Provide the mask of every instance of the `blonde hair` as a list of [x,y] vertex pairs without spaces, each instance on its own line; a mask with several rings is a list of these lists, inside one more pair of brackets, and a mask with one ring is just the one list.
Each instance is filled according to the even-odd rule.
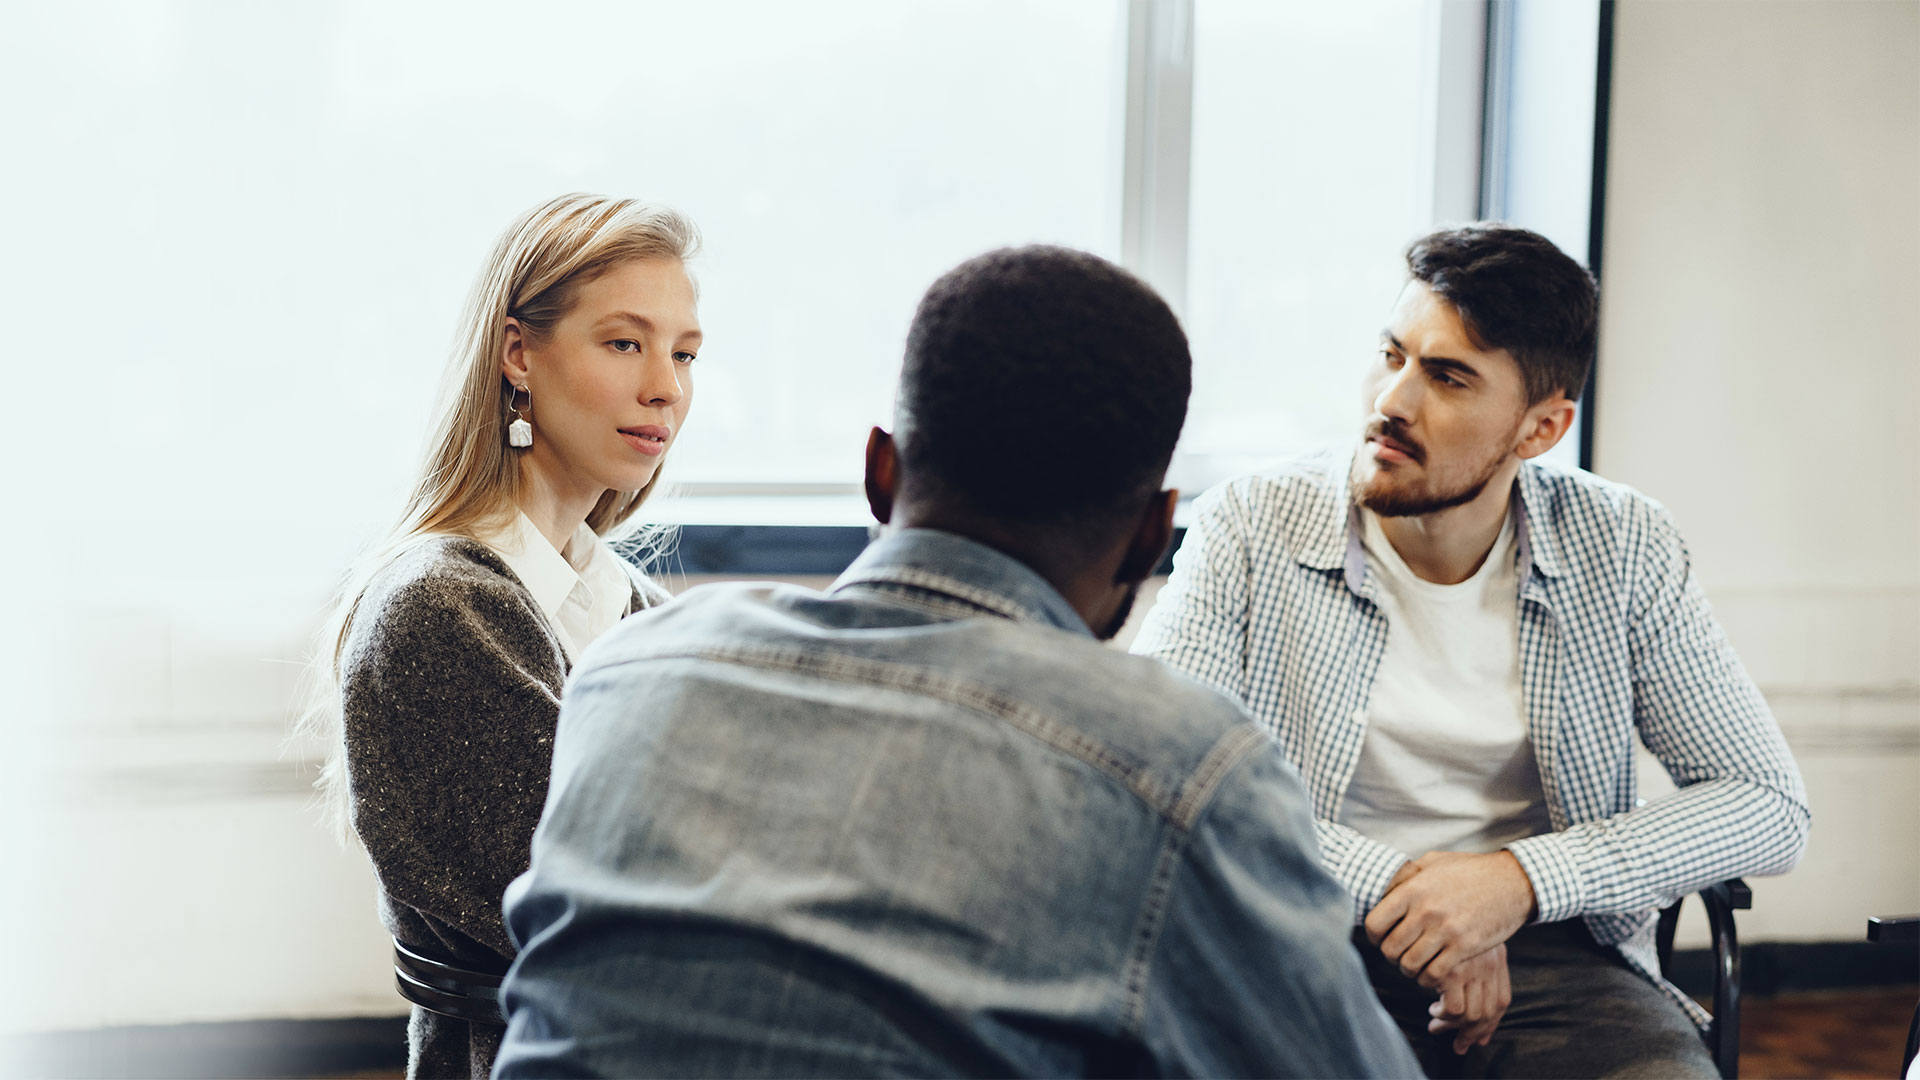
[[[436,420],[416,482],[398,523],[351,566],[320,634],[308,674],[309,690],[296,733],[323,745],[325,756],[315,784],[331,826],[346,836],[348,799],[339,662],[359,599],[374,575],[412,545],[430,536],[455,535],[479,539],[509,524],[518,511],[524,480],[519,456],[506,445],[513,390],[501,371],[506,319],[512,317],[536,340],[546,338],[570,308],[580,288],[616,266],[643,259],[690,260],[700,241],[694,224],[675,210],[634,200],[576,193],[557,197],[524,213],[500,237],[470,292],[435,407]],[[660,470],[636,491],[607,490],[585,519],[594,532],[643,551],[648,545],[632,527],[621,529],[658,486]]]

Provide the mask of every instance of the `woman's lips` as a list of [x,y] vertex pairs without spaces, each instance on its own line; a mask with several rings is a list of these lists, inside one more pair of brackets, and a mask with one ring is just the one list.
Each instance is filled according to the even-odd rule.
[[667,428],[657,425],[646,425],[635,427],[619,429],[619,434],[634,449],[644,454],[655,456],[662,454],[666,448],[670,432]]

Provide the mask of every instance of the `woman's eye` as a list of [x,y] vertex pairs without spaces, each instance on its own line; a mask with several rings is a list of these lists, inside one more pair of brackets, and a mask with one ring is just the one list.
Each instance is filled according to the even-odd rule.
[[682,351],[674,353],[674,359],[678,362],[684,364],[691,364],[696,358],[696,354],[689,352]]
[[620,352],[637,353],[641,351],[641,345],[638,341],[631,339],[620,339],[610,343],[615,350]]

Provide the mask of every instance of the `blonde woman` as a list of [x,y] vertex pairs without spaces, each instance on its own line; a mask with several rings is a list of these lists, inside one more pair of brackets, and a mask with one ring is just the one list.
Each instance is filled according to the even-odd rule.
[[687,262],[698,243],[693,224],[672,211],[632,201],[570,194],[528,211],[500,239],[474,288],[423,470],[398,528],[351,576],[330,635],[320,719],[331,720],[338,753],[320,780],[369,852],[379,883],[381,915],[401,955],[424,957],[423,991],[400,981],[415,1005],[409,1027],[409,1076],[487,1076],[503,1030],[489,1014],[442,1003],[433,964],[485,974],[503,972],[514,952],[500,916],[503,890],[525,867],[545,795],[563,679],[588,643],[628,613],[659,603],[666,594],[612,552],[605,537],[632,516],[649,494],[689,412],[692,366],[702,338]]

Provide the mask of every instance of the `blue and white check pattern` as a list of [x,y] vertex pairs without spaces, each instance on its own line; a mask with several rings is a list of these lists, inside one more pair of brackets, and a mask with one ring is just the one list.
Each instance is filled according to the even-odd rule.
[[[1645,495],[1588,474],[1527,462],[1517,483],[1515,559],[1521,578],[1519,646],[1529,729],[1555,831],[1508,845],[1533,882],[1541,923],[1583,916],[1590,930],[1704,1022],[1705,1012],[1658,977],[1653,938],[1656,909],[1720,879],[1788,871],[1804,851],[1810,816],[1799,771],[1764,700],[1715,621],[1669,514]],[[1133,648],[1177,667],[1239,701],[1276,736],[1309,785],[1324,865],[1354,895],[1356,922],[1378,902],[1401,862],[1424,853],[1397,851],[1335,821],[1361,753],[1368,697],[1387,639],[1348,494],[1349,453],[1325,453],[1221,485],[1201,496],[1171,575]],[[1632,743],[1636,734],[1681,788],[1643,805],[1637,796]]]

